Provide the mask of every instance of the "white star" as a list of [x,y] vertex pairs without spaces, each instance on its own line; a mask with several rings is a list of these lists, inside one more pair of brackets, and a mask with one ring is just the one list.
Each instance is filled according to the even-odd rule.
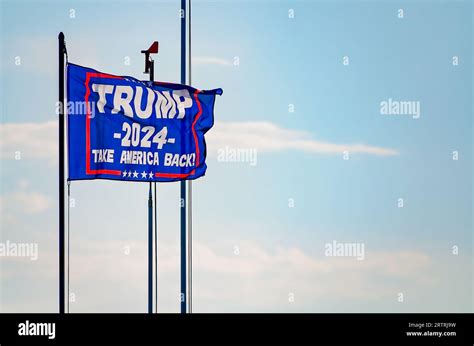
[[142,178],[146,178],[147,177],[147,173],[144,171],[141,173],[142,177]]
[[131,171],[128,171],[128,172],[127,176],[130,177],[131,177]]
[[126,177],[127,175],[127,171],[125,171],[127,170],[123,171],[123,177]]
[[152,179],[153,177],[153,172],[150,172],[149,174],[149,178]]
[[138,172],[136,172],[136,169],[133,173],[133,178],[138,178]]

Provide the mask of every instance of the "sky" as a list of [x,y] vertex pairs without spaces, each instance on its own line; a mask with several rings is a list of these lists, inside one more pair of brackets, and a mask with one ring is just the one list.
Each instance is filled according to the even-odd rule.
[[[208,154],[206,176],[193,183],[193,312],[473,312],[473,289],[472,78],[472,3],[468,1],[193,1],[192,8],[192,85],[201,89],[223,88],[224,94],[216,99],[214,128],[207,133]],[[57,34],[65,32],[69,61],[108,73],[145,79],[141,50],[157,39],[161,49],[155,60],[155,78],[161,81],[180,82],[180,38],[179,1],[0,1],[0,177],[0,242],[37,243],[39,258],[0,257],[0,312],[58,312],[57,117],[54,112],[57,95]],[[95,180],[71,183],[70,234],[70,312],[145,312],[147,308],[147,184]],[[179,182],[158,185],[158,311],[179,312]],[[328,256],[325,248],[332,242],[364,245],[364,258]],[[419,113],[383,115],[382,102],[409,102]],[[218,153],[235,148],[257,153],[253,161],[225,162]]]

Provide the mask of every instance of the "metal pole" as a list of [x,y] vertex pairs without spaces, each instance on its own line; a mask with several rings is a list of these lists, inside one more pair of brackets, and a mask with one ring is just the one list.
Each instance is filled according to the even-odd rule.
[[151,188],[151,181],[149,184],[148,208],[148,313],[153,313],[153,297],[152,299],[153,291],[153,244],[152,240],[153,232],[153,211],[152,213],[153,204]]
[[155,312],[158,313],[158,306],[157,302],[158,296],[157,297],[158,289],[158,283],[157,279],[158,273],[157,268],[158,254],[158,250],[157,219],[157,193],[156,182],[153,182],[154,188],[154,223],[155,229],[154,234],[155,256],[155,264],[154,262],[155,268],[155,273],[154,271],[155,279]]
[[70,195],[71,197],[70,189],[71,183],[69,180],[67,183],[67,306],[67,313],[70,313],[70,199]]
[[[180,212],[181,234],[180,241],[181,261],[181,313],[187,313],[187,304],[186,275],[186,181],[180,181]],[[187,17],[186,8],[186,0],[181,0],[181,83],[185,85],[186,81],[186,15]]]
[[64,109],[64,65],[65,43],[64,33],[60,32],[58,36],[58,52],[59,64],[58,68],[59,80],[59,92],[58,96],[59,106],[59,168],[59,313],[64,315],[65,309],[65,255],[64,251],[65,245],[65,211],[64,180],[65,176],[64,169],[64,128],[65,124]]
[[188,221],[187,219],[188,225],[188,287],[188,309],[189,313],[192,313],[192,181],[188,181]]
[[[188,231],[188,293],[188,309],[189,313],[192,313],[192,262],[193,258],[192,235],[192,182],[190,179],[188,182],[188,207],[187,221]],[[191,79],[191,1],[189,0],[188,7],[188,82],[190,86],[192,84]]]
[[[154,254],[155,258],[154,267],[154,272],[155,294],[154,298],[155,304],[155,313],[158,313],[157,300],[158,287],[157,278],[158,273],[157,272],[157,260],[158,252],[157,229],[157,193],[156,182],[153,182],[154,188],[154,236],[153,234],[154,242]],[[150,72],[149,70],[150,81],[154,82],[154,60],[151,60],[150,65]],[[150,182],[150,191],[152,187],[152,182]]]
[[[153,313],[153,209],[152,186],[152,182],[150,182],[149,185],[148,213],[148,313]],[[150,81],[154,81],[154,62],[152,59],[150,67]]]

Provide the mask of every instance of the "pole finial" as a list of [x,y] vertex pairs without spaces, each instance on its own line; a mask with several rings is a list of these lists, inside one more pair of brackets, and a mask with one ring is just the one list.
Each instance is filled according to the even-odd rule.
[[142,50],[141,53],[145,54],[145,69],[144,73],[146,74],[148,74],[150,73],[151,61],[150,54],[157,54],[159,49],[159,42],[155,40],[147,50]]

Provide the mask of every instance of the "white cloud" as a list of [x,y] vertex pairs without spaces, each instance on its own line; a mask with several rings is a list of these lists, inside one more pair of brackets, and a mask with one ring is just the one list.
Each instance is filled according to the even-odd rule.
[[21,181],[19,187],[17,190],[9,192],[1,196],[0,197],[0,213],[2,217],[6,217],[8,220],[12,221],[16,219],[13,214],[23,213],[26,214],[37,214],[45,211],[52,207],[53,203],[52,199],[46,195],[27,188],[29,184]]
[[17,152],[21,154],[21,159],[44,159],[52,163],[57,161],[58,153],[58,125],[57,121],[50,121],[39,123],[6,123],[0,124],[0,159],[14,159]]
[[15,204],[18,206],[17,210],[22,210],[28,214],[33,214],[40,213],[50,208],[53,204],[51,199],[47,196],[43,194],[33,191],[18,191],[13,193],[3,196],[4,201],[10,204]]
[[[380,298],[395,299],[394,293],[400,288],[423,289],[434,284],[429,270],[433,265],[431,258],[424,253],[413,251],[385,251],[371,252],[362,262],[350,257],[341,258],[320,256],[308,253],[297,247],[279,247],[268,251],[255,242],[241,243],[238,256],[229,248],[225,253],[218,249],[199,242],[194,242],[194,276],[196,311],[230,311],[240,302],[244,303],[240,309],[254,311],[303,309],[307,305],[322,300],[368,301]],[[75,234],[71,264],[71,279],[73,291],[81,294],[93,286],[100,291],[102,286],[113,287],[123,286],[132,294],[140,292],[145,297],[146,267],[146,244],[133,241],[91,241]],[[160,304],[163,310],[170,311],[178,307],[177,301],[168,301],[178,293],[177,283],[179,279],[179,246],[161,241],[159,245],[159,270]],[[80,311],[99,309],[105,301],[101,294],[90,294],[83,306],[79,304],[73,309]],[[56,252],[41,252],[40,259],[49,265],[45,269],[44,277],[54,277]],[[123,311],[123,306],[115,306],[114,302],[119,298],[110,292],[105,309]],[[288,305],[288,295],[292,291],[296,297],[295,306]],[[127,245],[131,252],[127,256],[124,251]],[[387,284],[383,277],[389,279]]]
[[[419,311],[417,300],[428,292],[434,293],[424,309],[428,311],[436,311],[442,304],[435,298],[446,288],[444,283],[451,277],[452,271],[439,271],[439,265],[446,259],[433,257],[424,252],[415,250],[370,250],[362,262],[352,257],[324,257],[322,244],[320,250],[306,251],[300,248],[284,246],[272,248],[267,248],[253,241],[241,242],[239,255],[234,254],[233,249],[223,244],[210,245],[195,241],[193,254],[194,310],[198,312],[263,312],[267,311],[280,312],[312,311],[327,312],[357,312],[392,311],[396,305],[397,292],[406,292],[409,299],[403,305],[403,311]],[[73,229],[70,274],[71,290],[76,296],[77,301],[71,304],[71,312],[142,312],[146,310],[147,282],[147,247],[145,241],[92,239],[80,235],[80,229]],[[2,307],[2,312],[29,311],[51,311],[56,301],[56,293],[47,287],[57,287],[57,256],[56,239],[51,232],[45,232],[47,243],[41,245],[38,261],[19,268],[13,259],[4,258],[2,277],[17,285],[26,282],[25,278],[41,287],[41,303],[36,296],[9,297],[8,305]],[[159,312],[179,311],[179,244],[159,240],[158,279]],[[290,293],[294,294],[295,301],[290,303],[288,299]],[[130,250],[129,254],[124,253],[127,246]]]
[[367,154],[381,156],[390,156],[399,154],[397,150],[383,147],[367,145],[362,143],[344,144],[321,141],[316,140],[312,138],[310,133],[305,131],[282,128],[272,122],[250,121],[248,122],[216,122],[215,126],[206,136],[210,154],[216,154],[218,149],[228,146],[232,148],[246,148],[257,149],[259,153],[271,152],[289,150],[295,150],[320,154],[332,154],[341,155],[345,150],[352,154]]
[[227,66],[231,66],[233,65],[231,61],[224,59],[216,57],[193,57],[192,59],[192,63],[198,65],[208,64],[215,65]]
[[[398,155],[398,150],[362,144],[342,144],[313,140],[309,132],[282,128],[270,122],[216,122],[215,126],[206,136],[210,155],[216,155],[218,149],[228,146],[232,148],[248,148],[257,149],[259,153],[273,152],[289,150],[294,150],[320,154],[333,154],[340,155],[345,151],[354,154],[367,154],[381,156]],[[21,153],[21,159],[45,159],[52,163],[57,162],[58,152],[57,143],[57,120],[40,123],[8,123],[0,124],[0,159],[14,159],[17,151]]]

